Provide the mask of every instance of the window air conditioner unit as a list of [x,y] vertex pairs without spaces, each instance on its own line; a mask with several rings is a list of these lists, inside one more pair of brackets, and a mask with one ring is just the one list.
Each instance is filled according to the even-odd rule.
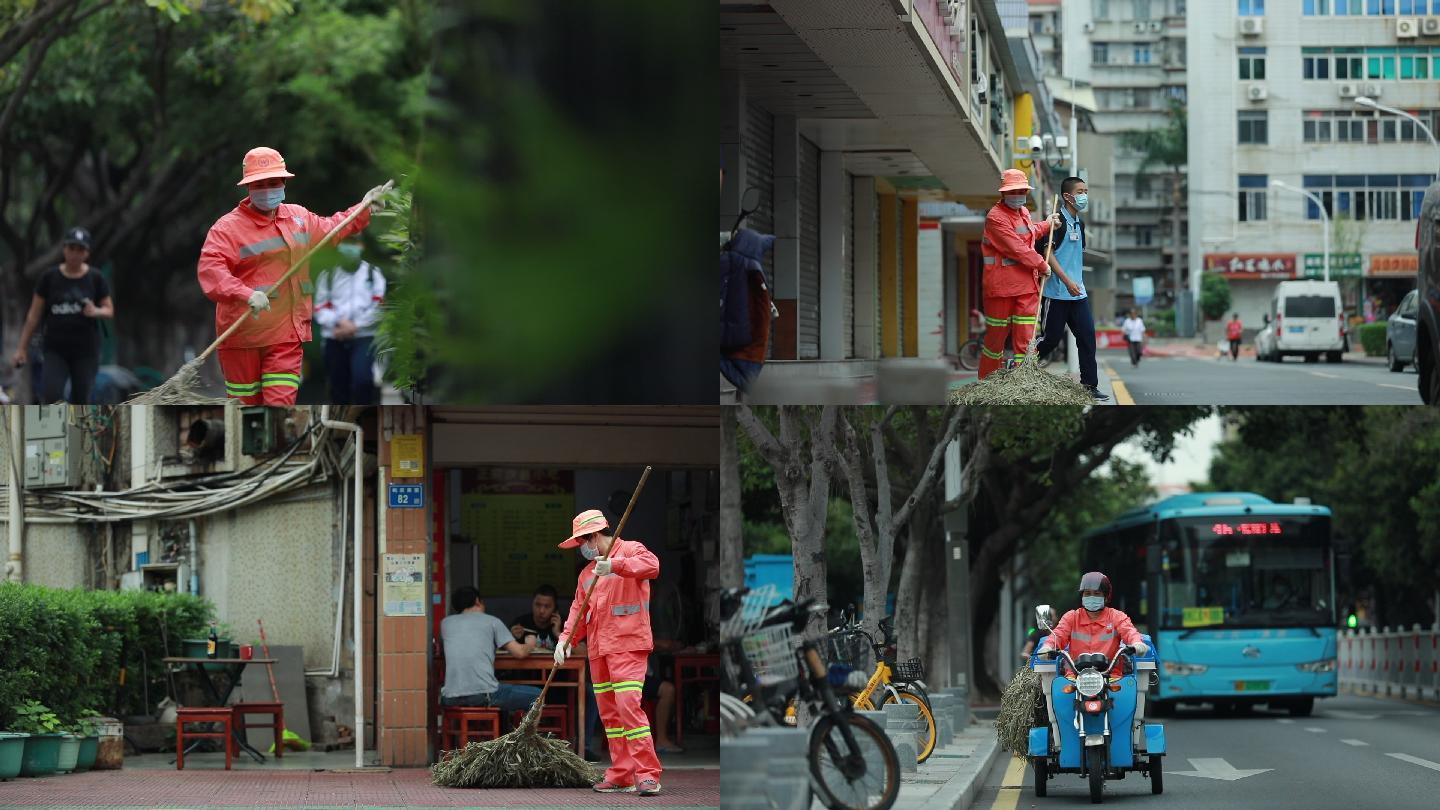
[[1082,25],[1082,29],[1084,33],[1093,33],[1095,29],[1094,23],[1090,22],[1087,22]]
[[1046,35],[1051,35],[1055,34],[1053,25],[1047,24],[1042,26],[1042,33]]
[[1353,98],[1362,94],[1362,89],[1358,84],[1347,82],[1345,83],[1339,83],[1337,86],[1338,93],[1341,98]]
[[1440,36],[1440,17],[1426,17],[1421,20],[1421,27],[1422,33],[1426,36]]
[[1246,16],[1239,19],[1239,30],[1242,35],[1251,36],[1263,34],[1263,17]]
[[1419,22],[1417,18],[1409,17],[1401,17],[1396,19],[1396,25],[1395,29],[1397,38],[1416,38],[1419,33]]
[[1162,32],[1164,28],[1163,22],[1159,21],[1152,21],[1149,25],[1149,29],[1151,32],[1158,33]]
[[1248,85],[1246,91],[1247,98],[1252,102],[1265,100],[1267,97],[1267,91],[1265,85],[1256,83]]
[[1144,33],[1147,29],[1146,23],[1142,22],[1136,22],[1133,27],[1134,33]]
[[1382,85],[1375,83],[1365,83],[1363,87],[1365,95],[1371,98],[1377,98],[1381,96]]

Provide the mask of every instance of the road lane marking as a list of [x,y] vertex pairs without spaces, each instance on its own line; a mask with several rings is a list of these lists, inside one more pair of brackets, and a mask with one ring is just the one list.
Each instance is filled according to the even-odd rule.
[[1333,379],[1342,379],[1341,375],[1336,375],[1320,372],[1312,371],[1308,373],[1314,376]]
[[1316,727],[1306,727],[1305,730],[1312,733],[1325,733],[1327,729]]
[[1191,771],[1170,771],[1170,775],[1184,775],[1228,781],[1232,781],[1273,770],[1269,768],[1261,769],[1237,769],[1222,758],[1191,758],[1187,760],[1195,770]]
[[1023,783],[1027,760],[1016,757],[1012,757],[1002,781],[1002,785],[995,801],[991,806],[992,810],[1015,810]]
[[1386,753],[1387,756],[1409,762],[1438,771],[1440,771],[1440,763],[1435,762],[1406,754],[1402,753]]
[[1347,710],[1324,710],[1323,715],[1329,717],[1334,717],[1342,719],[1359,720],[1373,720],[1378,718],[1379,714],[1371,714],[1355,712]]
[[1352,746],[1368,746],[1369,744],[1363,741],[1356,739],[1342,739],[1341,742]]
[[1385,387],[1408,391],[1412,392],[1417,391],[1417,388],[1409,386],[1403,386],[1385,383],[1376,383],[1380,387]]
[[1278,720],[1279,723],[1289,724],[1293,724],[1295,722],[1293,719],[1283,718]]

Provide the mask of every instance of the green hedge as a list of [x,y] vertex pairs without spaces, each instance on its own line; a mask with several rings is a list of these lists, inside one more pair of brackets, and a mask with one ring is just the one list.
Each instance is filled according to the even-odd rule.
[[[179,639],[203,636],[214,609],[208,601],[194,596],[136,591],[94,591],[53,589],[30,585],[4,583],[0,585],[0,705],[0,730],[13,720],[15,708],[30,698],[47,705],[68,724],[89,708],[117,715],[146,714],[154,708],[144,706],[144,678],[148,668],[151,703],[158,702],[167,692],[164,666],[159,659],[180,652]],[[127,672],[125,686],[117,696],[122,663]],[[162,642],[162,623],[170,641],[169,652]]]
[[1386,357],[1386,338],[1387,324],[1383,322],[1362,324],[1358,329],[1358,336],[1366,355],[1372,357]]

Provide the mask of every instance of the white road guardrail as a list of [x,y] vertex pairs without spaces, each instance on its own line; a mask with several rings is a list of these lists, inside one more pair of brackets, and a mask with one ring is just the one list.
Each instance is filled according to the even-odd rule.
[[1440,624],[1424,630],[1416,623],[1411,629],[1391,628],[1343,631],[1338,637],[1339,684],[1342,690],[1356,693],[1440,701]]

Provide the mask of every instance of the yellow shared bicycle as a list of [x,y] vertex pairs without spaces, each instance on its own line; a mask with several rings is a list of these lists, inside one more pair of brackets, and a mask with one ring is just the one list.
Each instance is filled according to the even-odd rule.
[[832,644],[837,650],[836,657],[846,657],[851,654],[844,651],[849,642],[863,638],[873,650],[875,666],[864,688],[850,696],[851,703],[857,709],[875,711],[880,706],[900,702],[911,703],[917,706],[925,728],[920,736],[917,762],[924,763],[934,751],[938,735],[934,714],[922,684],[924,674],[922,662],[917,658],[902,662],[895,661],[893,629],[893,620],[887,617],[878,624],[884,637],[883,643],[876,643],[873,638],[852,621],[831,634]]

